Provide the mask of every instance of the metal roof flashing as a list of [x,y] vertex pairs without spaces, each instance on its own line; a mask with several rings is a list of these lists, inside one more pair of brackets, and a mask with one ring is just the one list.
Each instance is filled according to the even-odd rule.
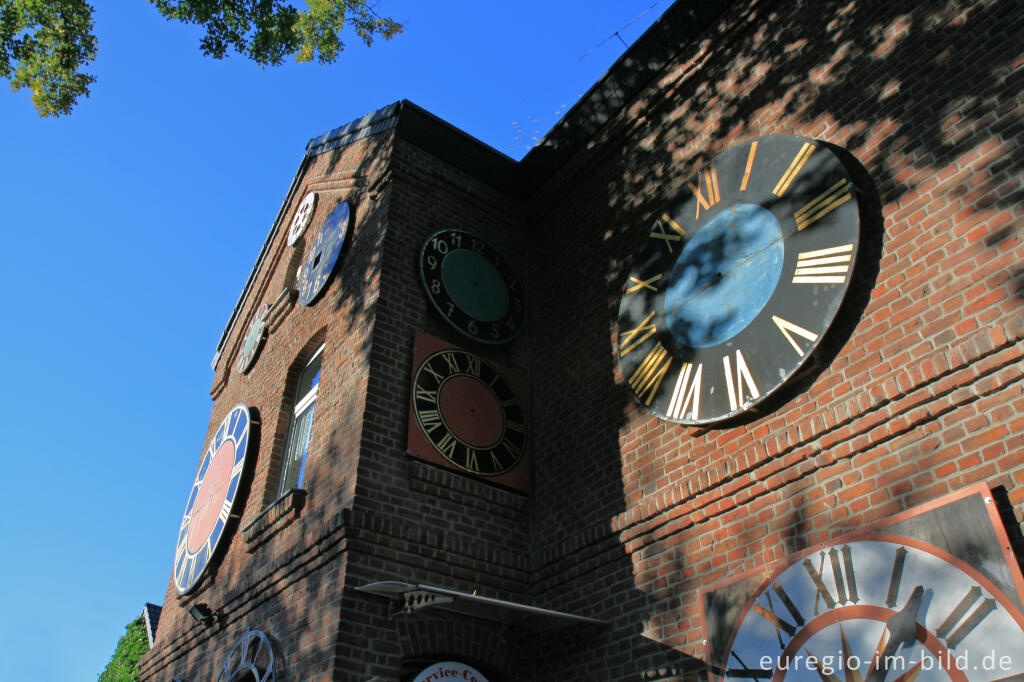
[[533,606],[512,601],[502,600],[435,586],[394,581],[380,581],[354,588],[358,591],[391,600],[397,610],[389,613],[389,617],[408,615],[431,608],[508,625],[515,624],[522,625],[536,632],[549,632],[577,625],[608,625],[608,621]]

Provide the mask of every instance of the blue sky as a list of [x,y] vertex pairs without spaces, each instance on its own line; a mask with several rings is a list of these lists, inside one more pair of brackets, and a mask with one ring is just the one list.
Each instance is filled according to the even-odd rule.
[[630,45],[670,4],[669,0],[577,0],[514,2],[382,0],[378,10],[403,22],[407,30],[393,40],[365,49],[353,36],[337,65],[293,64],[265,71],[237,56],[219,62],[200,55],[196,28],[167,22],[144,0],[94,1],[99,54],[90,70],[99,80],[70,117],[39,119],[26,92],[0,91],[0,199],[3,209],[0,255],[0,449],[6,481],[6,519],[0,523],[0,680],[96,680],[124,630],[147,602],[162,603],[170,574],[175,536],[210,418],[210,359],[310,138],[400,99],[408,99],[515,159],[522,157],[535,130],[543,135],[625,50],[615,31]]

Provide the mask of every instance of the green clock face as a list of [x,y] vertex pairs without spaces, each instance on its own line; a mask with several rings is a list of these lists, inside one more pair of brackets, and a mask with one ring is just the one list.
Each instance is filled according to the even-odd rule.
[[421,281],[428,298],[444,319],[462,334],[481,343],[500,344],[509,342],[519,334],[525,321],[525,306],[521,283],[505,259],[480,238],[468,232],[455,229],[447,229],[436,232],[426,239],[420,251],[420,267]]
[[743,414],[782,386],[808,359],[833,321],[849,284],[859,244],[859,211],[852,182],[840,160],[822,143],[791,136],[779,135],[759,138],[725,151],[697,173],[680,198],[659,212],[636,253],[620,300],[617,354],[622,375],[636,401],[662,419],[687,424],[708,424]]
[[[714,590],[705,598],[713,681],[734,680],[890,682],[985,682],[1024,674],[1024,618],[1020,606],[1020,573],[1007,562],[997,532],[983,523],[992,499],[975,493],[938,512],[910,513],[885,526],[848,536],[797,555],[777,569]],[[728,624],[739,613],[730,634]],[[744,584],[755,588],[744,593]]]

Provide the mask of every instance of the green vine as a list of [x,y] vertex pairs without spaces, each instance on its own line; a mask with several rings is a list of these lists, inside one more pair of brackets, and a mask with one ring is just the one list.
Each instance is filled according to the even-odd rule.
[[126,632],[119,640],[115,651],[110,661],[98,678],[98,682],[138,682],[140,678],[140,671],[139,662],[140,658],[148,649],[148,642],[143,620],[141,616],[126,626]]

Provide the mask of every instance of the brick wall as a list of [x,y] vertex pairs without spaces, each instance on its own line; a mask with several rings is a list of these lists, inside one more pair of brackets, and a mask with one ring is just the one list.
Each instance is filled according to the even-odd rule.
[[[532,333],[565,340],[536,355],[532,367],[537,464],[534,541],[537,589],[542,603],[564,609],[589,600],[614,627],[560,658],[561,643],[542,649],[542,659],[559,662],[537,679],[679,679],[703,658],[698,589],[981,480],[1006,490],[1002,502],[1019,525],[1024,494],[1021,291],[1022,106],[1020,76],[1024,55],[1016,38],[1022,19],[1009,2],[939,3],[882,2],[814,3],[753,2],[737,5],[704,37],[688,49],[531,200],[531,277],[535,299]],[[624,280],[653,220],[718,151],[758,136],[781,133],[820,139],[851,151],[878,192],[860,197],[864,221],[860,267],[836,325],[825,339],[814,369],[760,414],[720,428],[689,428],[658,420],[634,403],[617,368],[615,321]]]
[[[438,144],[461,136],[438,120],[380,131],[309,159],[229,336],[213,380],[210,435],[231,405],[245,401],[261,418],[255,462],[238,504],[243,510],[208,578],[183,599],[169,586],[155,649],[144,660],[145,679],[209,679],[248,627],[273,636],[281,680],[395,680],[436,658],[460,658],[497,681],[703,678],[699,589],[978,481],[992,485],[1020,557],[1024,484],[1022,368],[1022,180],[1021,17],[1010,2],[751,2],[735,3],[696,40],[675,49],[657,75],[524,199],[514,176],[551,150],[539,149],[519,167],[472,142]],[[860,172],[862,233],[859,261],[844,307],[806,370],[756,414],[716,427],[690,428],[655,419],[631,398],[616,361],[618,303],[625,279],[652,221],[716,153],[752,138],[779,132],[818,139],[846,149]],[[414,334],[420,330],[520,372],[527,380],[534,475],[530,494],[514,492],[412,459],[406,451]],[[498,249],[526,281],[530,313],[525,333],[507,346],[482,346],[459,336],[434,312],[420,285],[416,256],[426,236],[447,226],[475,232]],[[308,309],[287,298],[271,315],[267,341],[250,373],[241,376],[232,367],[251,315],[292,281],[305,244],[287,248],[284,233],[298,202],[311,189],[321,193],[306,241],[339,199],[353,203],[355,218],[342,263],[321,300]],[[388,602],[352,589],[381,579],[434,584],[606,619],[610,627],[578,627],[545,636],[465,617],[430,615],[390,618]],[[324,362],[303,495],[273,501],[298,368],[323,341]],[[184,610],[200,601],[224,614],[214,628],[197,627]]]

